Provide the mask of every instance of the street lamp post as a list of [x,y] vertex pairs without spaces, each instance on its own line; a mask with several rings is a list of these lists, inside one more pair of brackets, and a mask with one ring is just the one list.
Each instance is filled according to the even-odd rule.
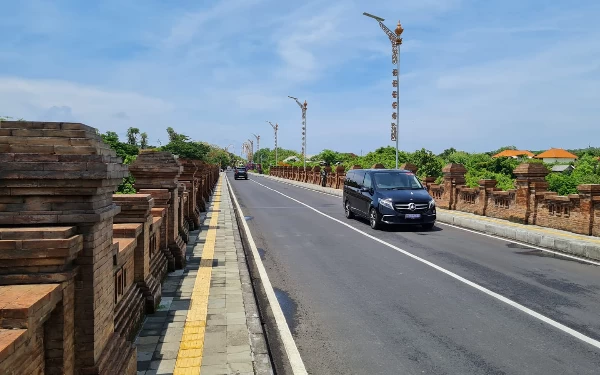
[[249,155],[249,161],[253,162],[254,146],[254,142],[252,140],[248,139],[250,152]]
[[365,12],[363,15],[375,19],[379,24],[379,25],[389,38],[392,45],[392,64],[396,64],[396,68],[392,72],[394,78],[392,84],[394,90],[392,93],[392,97],[397,100],[392,103],[392,108],[396,110],[396,112],[392,114],[392,118],[395,122],[391,122],[391,140],[396,142],[396,169],[398,169],[398,136],[397,132],[399,120],[399,85],[400,63],[400,47],[402,43],[402,38],[400,37],[404,30],[399,21],[396,28],[393,32],[383,24],[384,19]]
[[[235,151],[232,152],[232,153],[229,152],[229,148],[233,146],[233,149],[235,150],[235,146],[233,144],[229,144],[226,148],[225,146],[225,151],[228,155],[229,157],[229,154],[232,154],[234,155]],[[229,158],[229,163],[231,163],[231,158]]]
[[265,121],[267,122],[271,125],[274,131],[275,149],[275,166],[277,166],[278,160],[278,147],[277,140],[278,124],[273,125],[270,121]]
[[[259,153],[260,147],[260,135],[257,135],[253,133],[252,134],[255,138],[257,141],[257,147],[256,152]],[[262,161],[260,161],[261,163],[262,165]]]
[[306,116],[307,104],[306,99],[303,104],[296,98],[291,96],[287,96],[290,98],[296,101],[297,105],[298,104],[302,111],[302,152],[304,163],[304,168],[306,168]]

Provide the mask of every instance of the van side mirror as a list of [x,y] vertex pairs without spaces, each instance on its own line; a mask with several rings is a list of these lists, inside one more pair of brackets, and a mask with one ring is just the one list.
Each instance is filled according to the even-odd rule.
[[371,188],[365,187],[361,187],[360,190],[360,192],[370,192],[371,190]]

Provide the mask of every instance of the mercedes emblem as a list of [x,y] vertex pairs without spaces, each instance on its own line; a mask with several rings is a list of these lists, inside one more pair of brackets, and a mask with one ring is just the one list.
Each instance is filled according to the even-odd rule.
[[415,204],[414,203],[410,203],[408,206],[408,207],[410,211],[414,211],[416,208]]

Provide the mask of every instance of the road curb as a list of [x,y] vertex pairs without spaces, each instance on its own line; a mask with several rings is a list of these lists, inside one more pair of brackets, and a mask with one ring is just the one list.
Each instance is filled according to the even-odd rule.
[[235,215],[248,265],[253,286],[258,303],[258,308],[274,367],[277,374],[308,375],[306,370],[275,294],[251,234],[236,196],[228,179],[226,179],[228,188],[233,202]]
[[[437,218],[439,222],[471,230],[476,232],[509,240],[532,246],[555,251],[559,253],[572,255],[576,257],[590,259],[596,261],[600,261],[600,237],[596,243],[582,239],[577,239],[577,235],[567,232],[565,233],[565,237],[539,232],[535,230],[519,227],[512,223],[508,222],[506,224],[484,220],[476,215],[461,212],[460,216],[447,210],[438,209]],[[262,175],[251,173],[253,177],[261,177],[319,192],[328,194],[342,198],[342,193],[341,189],[335,189],[281,178],[267,175]]]

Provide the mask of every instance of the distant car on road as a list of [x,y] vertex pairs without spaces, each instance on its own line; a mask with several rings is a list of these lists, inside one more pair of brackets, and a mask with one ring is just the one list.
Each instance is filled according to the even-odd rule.
[[243,179],[248,180],[248,176],[247,171],[245,167],[238,167],[235,169],[234,178],[235,180],[239,179]]
[[352,218],[356,215],[369,219],[372,229],[379,229],[382,224],[393,224],[420,225],[425,229],[433,229],[436,219],[436,209],[435,202],[416,176],[412,172],[404,170],[382,169],[368,169],[364,170],[356,169],[347,173],[343,191],[343,201],[346,218]]

